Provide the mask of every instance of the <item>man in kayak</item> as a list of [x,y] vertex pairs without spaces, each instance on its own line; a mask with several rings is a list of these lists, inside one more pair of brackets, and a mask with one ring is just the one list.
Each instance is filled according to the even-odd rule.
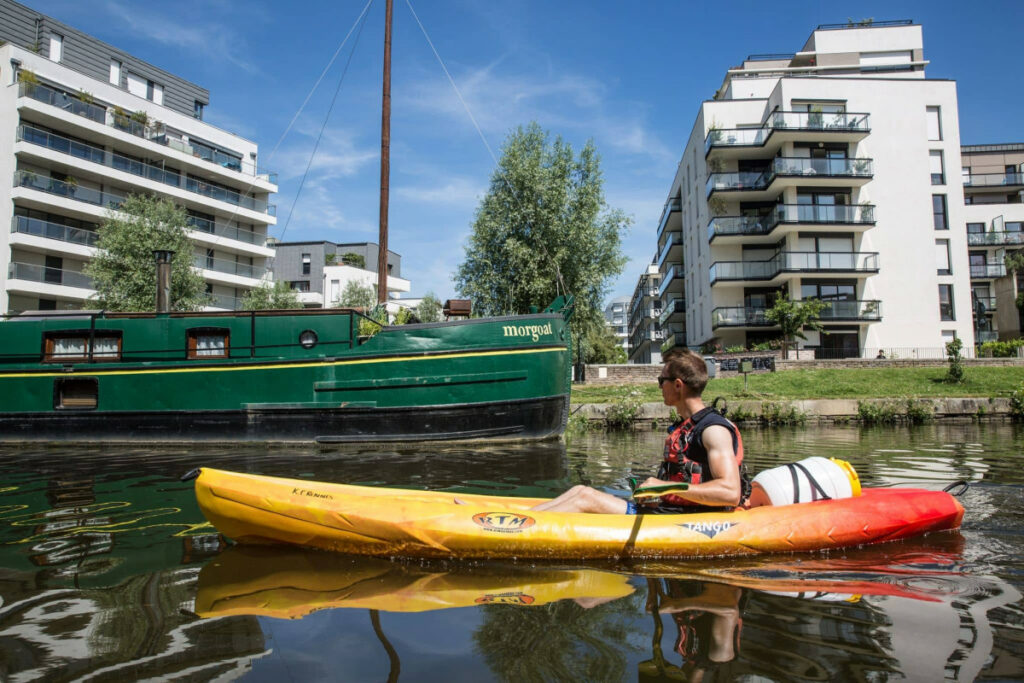
[[664,459],[657,476],[648,478],[640,487],[663,486],[679,482],[687,483],[687,489],[663,496],[655,505],[640,504],[582,485],[575,486],[556,498],[536,506],[533,510],[614,514],[683,513],[706,507],[733,507],[741,504],[749,492],[749,484],[741,471],[743,453],[740,435],[737,427],[712,408],[705,406],[701,396],[708,380],[705,362],[701,356],[689,350],[674,350],[665,355],[665,362],[658,380],[664,403],[675,408],[681,420],[670,428],[665,444]]

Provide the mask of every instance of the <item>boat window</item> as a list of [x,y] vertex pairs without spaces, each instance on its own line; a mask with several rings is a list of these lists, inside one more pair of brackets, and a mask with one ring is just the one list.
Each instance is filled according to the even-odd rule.
[[195,359],[228,358],[230,350],[229,339],[229,330],[222,328],[194,328],[187,331],[187,358]]
[[61,409],[84,410],[97,408],[98,402],[98,380],[94,378],[61,378],[55,380],[54,393],[54,409]]
[[[89,359],[89,342],[90,330],[78,330],[72,332],[66,331],[46,333],[44,344],[44,362],[83,362]],[[92,356],[93,360],[106,361],[121,359],[122,340],[120,332],[104,331],[93,331]]]

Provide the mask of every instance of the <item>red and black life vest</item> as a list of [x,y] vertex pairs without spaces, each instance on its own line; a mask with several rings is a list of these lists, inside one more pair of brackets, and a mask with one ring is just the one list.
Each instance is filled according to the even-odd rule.
[[[730,421],[712,407],[706,407],[685,420],[674,424],[670,427],[665,441],[664,458],[657,475],[659,479],[697,484],[715,479],[710,467],[707,451],[702,442],[702,436],[705,429],[714,425],[726,426],[732,436],[733,447],[740,475],[742,492],[741,502],[749,498],[750,484],[743,462],[743,444],[738,428]],[[689,501],[675,496],[668,495],[663,497],[663,502],[675,505],[693,505]]]

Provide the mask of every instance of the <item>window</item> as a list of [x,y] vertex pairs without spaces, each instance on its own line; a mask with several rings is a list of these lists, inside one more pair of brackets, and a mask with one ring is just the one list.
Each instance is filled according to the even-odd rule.
[[53,33],[50,35],[49,54],[49,60],[56,62],[62,62],[62,56],[63,36]]
[[307,279],[306,281],[292,281],[288,284],[293,291],[302,292],[310,292],[310,283]]
[[163,105],[163,88],[162,86],[151,81],[147,81],[147,91],[146,98],[158,105]]
[[940,107],[935,106],[933,107],[926,107],[927,125],[928,140],[933,141],[937,141],[942,140],[941,118]]
[[308,253],[304,253],[301,255],[302,263],[302,275],[309,275],[311,272],[311,255]]
[[941,150],[930,150],[929,155],[931,182],[932,185],[941,185],[945,183],[944,174],[943,154]]
[[[76,330],[46,333],[44,340],[44,362],[72,363],[77,362],[85,362],[89,360],[89,346],[90,330]],[[92,359],[99,361],[115,361],[121,359],[121,335],[120,331],[98,330],[92,330]]]
[[936,252],[937,275],[951,275],[949,244],[949,239],[935,239]]
[[206,250],[205,265],[206,269],[210,270],[214,269],[215,261],[215,250],[207,248]]
[[140,97],[145,98],[147,94],[147,81],[133,73],[129,72],[127,74],[127,88],[130,93]]
[[953,286],[948,284],[940,284],[938,287],[939,297],[940,319],[944,321],[951,321],[955,320],[955,314],[953,302]]
[[203,119],[204,103],[197,100],[194,103],[194,110],[193,114],[194,118],[201,120]]
[[229,338],[229,330],[222,328],[195,328],[187,331],[187,359],[205,359],[228,358],[230,353]]
[[967,234],[979,234],[984,232],[985,224],[980,222],[972,222],[967,224]]
[[946,195],[932,195],[933,207],[933,221],[935,230],[948,230],[947,210]]
[[971,185],[971,167],[962,167],[961,171],[962,177],[962,181],[964,185]]
[[95,409],[98,404],[98,380],[94,378],[61,378],[54,381],[54,409],[84,410]]
[[111,58],[110,67],[109,83],[120,86],[121,82],[121,62]]

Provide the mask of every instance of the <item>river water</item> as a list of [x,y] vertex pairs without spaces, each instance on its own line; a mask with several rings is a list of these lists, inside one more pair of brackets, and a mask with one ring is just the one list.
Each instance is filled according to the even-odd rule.
[[904,542],[842,551],[696,562],[543,566],[510,563],[390,562],[303,551],[230,547],[205,523],[181,474],[197,465],[338,482],[529,496],[552,495],[580,481],[624,494],[628,477],[649,474],[661,452],[662,433],[590,434],[563,443],[478,449],[440,447],[345,450],[187,447],[177,449],[74,447],[0,448],[0,681],[129,680],[339,680],[535,681],[727,680],[756,681],[1023,679],[1024,671],[1024,429],[1010,424],[935,424],[911,428],[813,427],[746,431],[746,456],[754,471],[811,455],[828,455],[851,460],[866,486],[904,484],[936,489],[963,478],[973,483],[961,499],[967,510],[962,530]]

